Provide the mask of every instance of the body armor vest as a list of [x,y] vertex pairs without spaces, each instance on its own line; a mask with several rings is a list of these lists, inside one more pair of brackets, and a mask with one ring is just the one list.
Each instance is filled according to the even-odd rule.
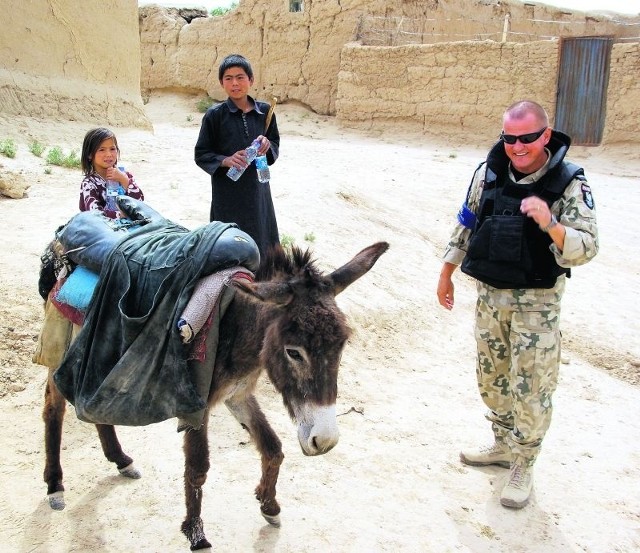
[[575,177],[583,174],[582,168],[569,162],[562,162],[533,184],[519,184],[512,181],[505,170],[499,176],[489,167],[486,171],[485,182],[477,212],[477,220],[470,239],[467,252],[461,267],[463,272],[493,287],[503,289],[526,288],[550,288],[554,286],[558,276],[562,274],[570,274],[569,270],[559,266],[549,248],[552,241],[548,234],[542,232],[533,219],[520,213],[520,202],[526,197],[533,195],[543,198],[550,207],[562,194]]

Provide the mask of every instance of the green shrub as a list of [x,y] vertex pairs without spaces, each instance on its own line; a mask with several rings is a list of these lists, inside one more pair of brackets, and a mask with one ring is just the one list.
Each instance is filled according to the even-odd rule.
[[313,232],[309,232],[304,234],[304,241],[312,243],[315,242],[316,236],[315,238],[315,234]]
[[214,8],[210,11],[210,15],[214,17],[218,16],[222,16],[236,8],[239,4],[237,2],[233,2],[229,7],[220,7]]
[[46,160],[48,164],[70,168],[81,168],[81,161],[76,150],[72,150],[69,154],[65,155],[62,149],[58,146],[54,146],[47,154]]
[[208,109],[210,107],[214,104],[214,100],[212,99],[208,96],[204,98],[199,100],[196,105],[197,110],[201,113],[205,113]]
[[29,145],[29,150],[31,153],[37,157],[41,157],[43,153],[46,148],[46,146],[40,143],[36,140],[33,140]]
[[4,139],[0,141],[0,153],[5,156],[11,158],[15,158],[17,150],[16,142],[12,139]]
[[69,168],[81,168],[81,160],[77,150],[72,150],[66,157],[64,160],[63,166]]
[[46,158],[47,163],[58,166],[62,166],[62,162],[64,155],[62,149],[58,146],[54,146],[48,151]]
[[290,249],[295,243],[295,239],[291,236],[286,234],[283,234],[280,238],[280,243],[282,247],[286,250],[286,249]]

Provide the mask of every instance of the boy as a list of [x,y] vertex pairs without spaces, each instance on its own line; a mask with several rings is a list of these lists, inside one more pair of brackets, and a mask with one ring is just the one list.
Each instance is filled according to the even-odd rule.
[[[259,183],[254,163],[247,166],[245,150],[256,137],[261,141],[258,155],[266,155],[269,166],[278,159],[280,139],[275,116],[267,121],[269,104],[254,100],[248,93],[254,81],[252,68],[247,59],[236,53],[224,58],[219,67],[219,81],[227,96],[227,100],[208,109],[203,118],[195,150],[195,163],[211,176],[212,194],[210,221],[234,222],[255,240],[261,255],[265,255],[269,247],[279,243],[278,228],[269,183]],[[247,168],[236,182],[226,176],[229,167]]]

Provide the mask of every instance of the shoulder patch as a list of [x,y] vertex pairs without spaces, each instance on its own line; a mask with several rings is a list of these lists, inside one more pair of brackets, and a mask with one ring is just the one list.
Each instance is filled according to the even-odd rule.
[[589,209],[594,209],[594,200],[589,185],[583,182],[582,181],[581,188],[584,202]]

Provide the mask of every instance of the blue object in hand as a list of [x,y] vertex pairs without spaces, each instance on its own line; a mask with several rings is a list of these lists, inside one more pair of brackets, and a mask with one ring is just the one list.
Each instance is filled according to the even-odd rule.
[[262,155],[255,158],[255,162],[256,166],[258,179],[260,183],[265,183],[269,182],[270,178],[270,172],[268,164],[266,155]]

